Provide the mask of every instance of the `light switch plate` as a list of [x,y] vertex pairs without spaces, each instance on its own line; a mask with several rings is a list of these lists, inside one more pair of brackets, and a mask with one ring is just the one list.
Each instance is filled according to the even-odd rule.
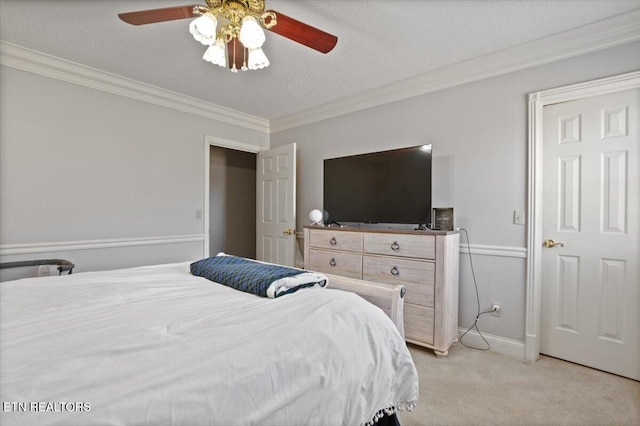
[[525,211],[523,210],[514,210],[514,212],[513,223],[516,224],[524,225],[525,223]]

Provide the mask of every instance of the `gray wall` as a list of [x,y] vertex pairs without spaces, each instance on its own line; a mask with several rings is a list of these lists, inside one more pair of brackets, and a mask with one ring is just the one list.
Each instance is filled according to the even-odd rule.
[[[332,157],[430,143],[434,145],[434,206],[455,207],[457,224],[469,230],[472,245],[496,246],[505,250],[526,247],[525,226],[512,224],[513,209],[526,209],[527,93],[640,69],[640,41],[622,46],[365,110],[271,135],[177,111],[18,70],[0,65],[0,244],[31,244],[203,234],[203,219],[195,219],[195,211],[204,208],[204,134],[265,147],[298,143],[298,230],[306,223],[309,210],[322,206],[322,159]],[[473,257],[483,308],[493,301],[502,303],[502,318],[482,317],[481,329],[495,335],[522,341],[524,337],[525,287],[525,259],[517,257],[480,255]],[[35,255],[2,256],[2,261],[63,256],[77,264],[77,272],[196,259],[203,253],[202,241],[180,243],[62,251],[43,251]],[[461,257],[460,324],[468,327],[475,316],[475,295],[467,257]]]
[[[527,210],[527,93],[636,70],[640,68],[640,43],[636,42],[595,53],[455,87],[326,120],[273,134],[271,140],[272,148],[296,141],[298,149],[298,230],[307,223],[308,211],[322,207],[322,159],[346,155],[431,143],[434,151],[433,207],[455,207],[456,224],[468,230],[472,246],[497,246],[506,256],[475,255],[473,261],[478,282],[481,306],[486,309],[492,301],[502,303],[501,318],[483,316],[480,325],[482,331],[520,341],[524,341],[525,305],[525,259],[517,256],[526,246],[526,226],[513,224],[513,210]],[[461,255],[460,308],[460,326],[471,326],[476,313],[475,291],[467,257]]]
[[[270,143],[268,134],[186,113],[7,67],[0,66],[0,241],[2,245],[85,242],[119,239],[133,239],[188,235],[203,235],[203,219],[196,219],[196,210],[204,210],[205,135],[266,147]],[[203,240],[185,243],[151,244],[131,246],[22,254],[1,257],[3,261],[63,256],[77,264],[77,272],[196,259],[203,255]]]
[[252,258],[256,257],[256,154],[212,146],[210,152],[211,156],[210,165],[210,255],[212,256],[221,251],[233,255]]

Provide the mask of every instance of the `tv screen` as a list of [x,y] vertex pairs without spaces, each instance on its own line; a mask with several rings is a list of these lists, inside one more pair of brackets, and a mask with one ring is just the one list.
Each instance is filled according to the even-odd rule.
[[324,198],[325,222],[391,223],[404,224],[429,224],[431,215],[431,182],[432,170],[431,166],[432,150],[431,144],[413,147],[324,160]]

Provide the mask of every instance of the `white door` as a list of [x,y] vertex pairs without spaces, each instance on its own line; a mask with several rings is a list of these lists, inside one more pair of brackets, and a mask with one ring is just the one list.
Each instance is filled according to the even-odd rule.
[[256,255],[258,260],[290,266],[295,266],[296,231],[295,233],[296,219],[295,211],[296,199],[296,144],[288,145],[258,152],[257,158],[257,234],[256,238],[257,250]]
[[540,352],[552,356],[635,379],[640,381],[640,238],[640,108],[640,88],[581,100],[545,106],[543,118],[543,161],[544,165],[543,238],[555,241],[544,245],[542,258],[542,299]]

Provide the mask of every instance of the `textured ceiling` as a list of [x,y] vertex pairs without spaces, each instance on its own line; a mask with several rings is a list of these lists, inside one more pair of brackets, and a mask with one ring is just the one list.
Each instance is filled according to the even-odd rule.
[[640,8],[640,0],[536,1],[477,1],[327,0],[305,1],[267,0],[265,6],[338,36],[338,45],[326,56],[268,31],[264,49],[272,64],[264,70],[234,73],[201,60],[205,48],[188,33],[188,20],[177,21],[134,27],[119,21],[117,13],[198,3],[198,0],[126,0],[122,1],[0,0],[0,39],[65,59],[133,79],[265,119],[276,119],[462,61],[525,43]]

